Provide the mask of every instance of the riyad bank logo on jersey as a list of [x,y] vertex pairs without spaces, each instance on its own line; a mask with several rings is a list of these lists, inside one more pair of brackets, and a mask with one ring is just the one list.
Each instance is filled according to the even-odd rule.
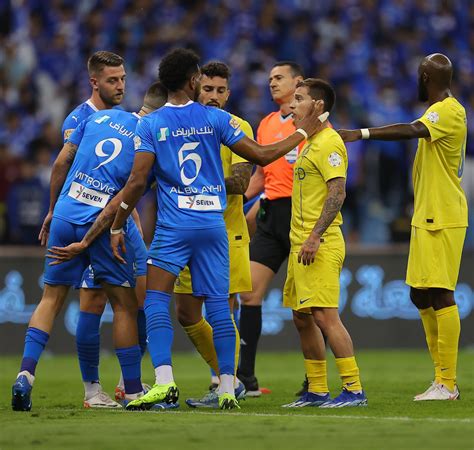
[[178,207],[181,209],[189,209],[203,211],[218,211],[222,210],[221,202],[218,196],[202,195],[186,196],[178,195]]
[[426,117],[430,122],[434,124],[438,122],[439,122],[439,115],[437,112],[433,111],[427,114]]
[[95,120],[94,122],[100,124],[104,122],[111,117],[107,115],[105,115]]
[[169,135],[169,128],[167,127],[162,127],[164,128],[160,128],[160,132],[158,133],[157,134],[158,141],[161,142],[166,141],[166,140]]
[[328,160],[329,164],[333,167],[339,167],[342,163],[342,157],[337,152],[333,152],[328,156]]

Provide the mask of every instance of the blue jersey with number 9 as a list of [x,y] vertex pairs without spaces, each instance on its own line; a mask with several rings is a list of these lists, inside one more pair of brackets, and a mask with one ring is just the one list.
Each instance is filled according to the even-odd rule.
[[78,146],[75,157],[55,207],[53,216],[75,224],[84,224],[93,222],[100,212],[115,195],[120,191],[127,181],[133,165],[135,129],[139,118],[137,114],[115,109],[98,111],[91,115],[74,130],[67,141]]
[[224,225],[222,213],[226,206],[225,184],[220,151],[221,144],[231,146],[244,137],[239,124],[230,114],[215,107],[209,107],[190,101],[186,105],[178,106],[168,103],[158,110],[140,119],[137,126],[135,148],[136,152],[150,152],[155,155],[154,172],[157,183],[157,200],[158,204],[157,223],[162,226],[185,229],[194,228],[209,228]]

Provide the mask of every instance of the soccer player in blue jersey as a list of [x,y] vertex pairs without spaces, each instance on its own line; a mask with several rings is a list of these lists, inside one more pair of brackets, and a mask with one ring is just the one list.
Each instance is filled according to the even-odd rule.
[[[90,266],[84,272],[80,285],[80,310],[76,328],[76,343],[79,362],[85,392],[84,399],[84,406],[88,408],[117,408],[118,404],[102,391],[99,378],[100,334],[100,321],[107,302],[107,297],[100,283],[94,281],[94,276]],[[126,76],[123,59],[119,55],[106,51],[98,51],[90,57],[87,64],[92,90],[91,97],[85,102],[77,106],[66,118],[62,127],[64,143],[74,130],[82,121],[95,112],[117,106],[122,102],[124,96]],[[145,295],[146,277],[146,247],[143,241],[138,213],[134,212],[133,216],[134,222],[130,221],[129,230],[134,246],[137,270],[136,275],[136,292],[139,304],[139,308],[137,317],[139,341],[142,357],[146,350],[146,330],[143,303]],[[117,400],[123,400],[124,394],[123,378],[121,376],[114,394]],[[47,216],[44,227],[49,226],[51,215]]]
[[122,230],[127,218],[145,189],[149,172],[153,169],[157,184],[158,213],[155,234],[148,256],[147,290],[145,308],[147,324],[148,346],[155,369],[156,383],[150,391],[142,397],[128,403],[128,409],[146,409],[159,402],[176,403],[179,393],[173,375],[171,357],[173,333],[169,311],[169,304],[176,277],[187,264],[190,269],[194,294],[204,298],[209,323],[212,327],[220,377],[219,396],[219,407],[224,410],[239,407],[234,392],[235,332],[228,303],[229,279],[228,241],[222,212],[226,205],[225,185],[220,152],[221,143],[231,148],[235,153],[252,162],[265,165],[285,154],[318,129],[317,117],[314,106],[300,123],[301,128],[283,141],[263,147],[245,136],[236,120],[224,110],[195,103],[200,73],[198,56],[190,50],[176,49],[165,56],[159,65],[159,79],[169,92],[168,101],[163,108],[140,120],[136,132],[136,155],[131,175],[122,193],[122,202],[110,230],[112,249],[116,258],[124,262],[124,254],[126,235]]
[[[83,121],[69,137],[53,166],[50,195],[53,214],[47,248],[62,247],[83,238],[99,214],[124,186],[133,165],[135,129],[139,116],[151,111],[144,107],[138,115],[115,109],[96,112]],[[53,255],[47,254],[44,277],[45,286],[42,298],[31,319],[26,334],[24,352],[20,372],[12,389],[12,409],[27,411],[31,409],[31,393],[36,366],[49,337],[55,318],[61,309],[70,287],[79,285],[85,268],[91,263],[95,279],[101,282],[111,303],[114,313],[114,341],[118,358],[121,365],[127,399],[134,399],[142,394],[140,366],[141,356],[137,332],[137,301],[133,288],[135,284],[134,262],[136,257],[128,234],[127,239],[129,250],[121,266],[112,256],[107,233],[103,234],[89,246],[87,253],[59,266],[51,263]],[[154,84],[145,96],[156,91]],[[147,105],[157,103],[144,100]]]

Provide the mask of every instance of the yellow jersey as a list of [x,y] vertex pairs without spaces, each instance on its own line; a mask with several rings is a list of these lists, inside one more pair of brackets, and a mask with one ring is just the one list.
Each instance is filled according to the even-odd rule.
[[[292,195],[292,212],[290,238],[292,247],[302,245],[312,231],[320,216],[328,193],[327,182],[332,179],[340,177],[346,178],[348,163],[347,152],[344,144],[338,133],[331,128],[326,128],[307,140],[307,144],[296,160],[294,167],[294,175]],[[343,221],[340,211],[329,228],[341,225]]]
[[[243,196],[230,194],[227,197],[227,206],[224,212],[224,218],[228,235],[229,245],[235,245],[248,244],[250,240],[246,220],[243,211]],[[248,161],[232,152],[227,146],[221,146],[221,156],[224,174],[226,178],[232,175],[232,165],[239,163],[248,163]],[[246,121],[234,115],[232,115],[239,123],[242,130],[246,136],[253,139],[253,132],[250,124]]]
[[467,133],[467,125],[465,109],[453,96],[447,98],[430,106],[419,120],[427,127],[430,133],[430,138],[420,138],[413,168],[414,202],[414,212],[412,220],[412,226],[429,230],[435,230],[468,226],[467,202],[465,194],[461,186],[465,157]]

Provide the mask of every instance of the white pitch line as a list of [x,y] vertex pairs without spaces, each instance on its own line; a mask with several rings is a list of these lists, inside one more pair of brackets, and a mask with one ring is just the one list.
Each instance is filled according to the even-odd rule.
[[[259,413],[231,412],[227,411],[220,413],[217,410],[213,412],[194,409],[184,410],[159,410],[137,411],[126,411],[123,409],[104,409],[101,411],[105,413],[124,414],[159,414],[170,415],[174,414],[179,415],[203,415],[219,417],[230,417],[234,418],[239,417],[267,417],[276,418],[280,417],[287,418],[307,418],[315,420],[333,419],[354,420],[396,421],[403,422],[414,422],[457,423],[474,423],[474,418],[447,418],[425,417],[387,416],[382,417],[362,415],[338,415],[334,414],[328,415],[310,414],[297,414]],[[31,411],[31,413],[39,412],[43,413],[54,412],[62,413],[71,412],[80,413],[84,411],[83,409],[73,408],[41,408]],[[6,411],[8,410],[0,407],[0,411]],[[98,409],[93,410],[98,412]]]

